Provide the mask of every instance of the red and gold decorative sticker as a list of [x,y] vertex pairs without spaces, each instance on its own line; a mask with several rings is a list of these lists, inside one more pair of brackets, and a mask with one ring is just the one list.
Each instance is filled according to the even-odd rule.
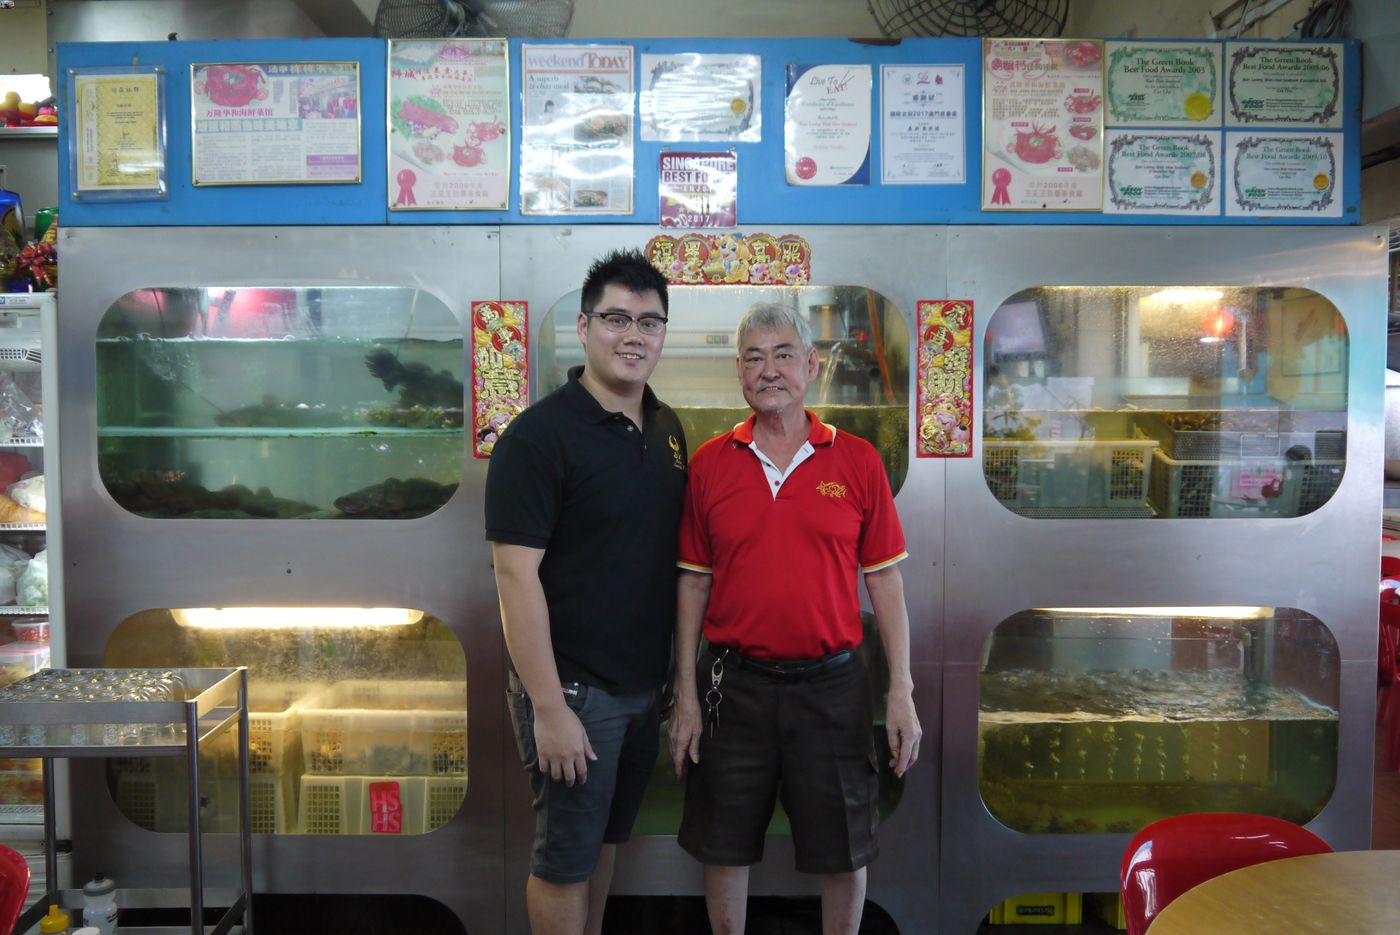
[[689,233],[678,237],[659,235],[648,241],[645,249],[648,259],[674,285],[801,285],[809,282],[811,273],[811,247],[802,237],[790,234],[777,237],[764,233],[747,235]]
[[973,411],[972,360],[973,303],[965,300],[918,301],[918,432],[917,455],[921,457],[968,457],[972,455],[971,424]]
[[528,375],[528,320],[527,303],[523,301],[478,301],[471,304],[472,360],[472,449],[474,458],[485,459],[490,457],[499,434],[511,420],[529,404]]

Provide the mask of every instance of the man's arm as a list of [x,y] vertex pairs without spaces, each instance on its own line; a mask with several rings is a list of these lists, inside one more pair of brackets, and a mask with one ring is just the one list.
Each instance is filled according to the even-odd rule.
[[565,703],[553,653],[546,600],[538,572],[544,553],[542,549],[492,542],[492,552],[504,634],[508,652],[534,709],[534,727],[539,769],[571,786],[587,779],[587,761],[596,758],[583,727],[577,716]]
[[712,575],[683,569],[678,572],[677,593],[677,616],[675,640],[675,669],[673,689],[674,704],[669,731],[670,749],[677,778],[683,777],[687,755],[692,763],[699,763],[699,747],[702,728],[699,697],[695,676],[700,635],[712,583]]
[[896,564],[865,575],[865,581],[888,665],[890,679],[885,720],[888,741],[892,754],[890,765],[897,776],[902,776],[917,759],[922,732],[913,704],[909,641],[909,621],[904,596],[901,572]]

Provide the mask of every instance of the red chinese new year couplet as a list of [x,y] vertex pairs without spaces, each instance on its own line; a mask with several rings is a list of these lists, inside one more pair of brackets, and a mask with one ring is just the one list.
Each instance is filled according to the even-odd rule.
[[529,405],[528,374],[528,318],[527,303],[523,301],[474,301],[471,306],[472,452],[475,458],[488,459],[500,434],[513,418]]
[[403,810],[399,783],[395,781],[383,781],[369,783],[371,825],[370,829],[372,833],[385,834],[401,834],[403,826]]
[[971,424],[973,409],[972,367],[973,303],[969,300],[940,300],[918,302],[918,356],[917,389],[918,396],[917,457],[968,457],[972,455]]

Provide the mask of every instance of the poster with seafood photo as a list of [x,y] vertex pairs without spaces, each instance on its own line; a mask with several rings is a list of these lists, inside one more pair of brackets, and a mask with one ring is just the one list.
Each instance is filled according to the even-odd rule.
[[391,40],[389,51],[388,119],[389,206],[391,210],[502,210],[508,207],[510,157],[507,41],[498,39],[435,39],[431,40]]
[[1098,211],[1102,208],[1103,160],[1103,41],[1096,40],[988,39],[983,42],[983,158],[982,209],[986,211]]
[[199,186],[311,183],[357,183],[361,180],[359,62],[208,63],[191,65],[191,109],[193,184]]

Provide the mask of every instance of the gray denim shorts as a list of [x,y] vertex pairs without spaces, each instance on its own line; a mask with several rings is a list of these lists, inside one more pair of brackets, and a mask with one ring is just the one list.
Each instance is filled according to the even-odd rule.
[[520,756],[532,786],[535,832],[531,860],[531,874],[551,883],[574,883],[586,881],[594,869],[604,843],[622,843],[628,839],[659,752],[660,689],[615,696],[599,688],[578,683],[565,683],[565,702],[581,720],[597,759],[588,763],[587,781],[570,787],[540,771],[535,743],[533,706],[516,676],[510,673],[507,698]]

